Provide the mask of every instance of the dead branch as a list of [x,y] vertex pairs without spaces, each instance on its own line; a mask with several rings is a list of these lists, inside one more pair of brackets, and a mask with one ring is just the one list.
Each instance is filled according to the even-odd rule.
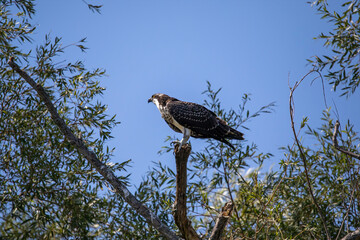
[[333,143],[333,145],[337,150],[350,156],[356,158],[360,160],[360,155],[346,150],[342,147],[338,145],[337,137],[340,124],[338,120],[337,120],[335,124],[334,131],[332,139]]
[[60,117],[54,105],[50,99],[50,97],[43,87],[35,82],[32,78],[15,63],[13,57],[11,57],[8,62],[9,66],[23,78],[37,93],[46,106],[53,120],[67,139],[91,164],[109,183],[121,197],[145,219],[147,223],[151,225],[161,233],[165,237],[168,239],[181,239],[176,234],[160,221],[161,220],[142,203],[135,198],[126,187],[114,174],[112,170],[99,160],[94,152],[88,149],[88,148],[84,143],[82,139],[76,137],[70,128],[66,124],[64,120]]
[[309,75],[315,71],[313,70],[308,73],[298,82],[296,82],[292,89],[290,86],[289,108],[290,112],[290,114],[291,126],[295,140],[296,144],[298,147],[300,154],[300,156],[303,162],[305,175],[308,188],[310,195],[315,206],[320,217],[325,231],[327,236],[327,239],[331,239],[328,231],[325,219],[318,203],[314,195],[309,175],[306,157],[298,139],[294,124],[294,101],[293,96],[294,92],[296,89],[305,78]]
[[186,197],[187,181],[187,163],[191,150],[191,146],[188,144],[183,145],[179,150],[177,143],[174,149],[176,164],[176,169],[177,173],[176,178],[176,196],[173,208],[173,213],[175,222],[183,236],[187,240],[201,240],[194,229],[191,225],[191,221],[187,217]]
[[230,217],[234,206],[232,202],[230,201],[229,203],[228,201],[222,209],[222,212],[219,214],[213,230],[210,236],[209,240],[220,240],[222,234]]
[[360,228],[358,229],[353,232],[348,234],[343,238],[340,240],[360,240]]

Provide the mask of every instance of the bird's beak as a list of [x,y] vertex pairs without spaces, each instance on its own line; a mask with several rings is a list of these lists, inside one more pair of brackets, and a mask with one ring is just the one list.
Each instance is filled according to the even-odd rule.
[[148,101],[148,103],[152,102],[152,98],[149,98]]

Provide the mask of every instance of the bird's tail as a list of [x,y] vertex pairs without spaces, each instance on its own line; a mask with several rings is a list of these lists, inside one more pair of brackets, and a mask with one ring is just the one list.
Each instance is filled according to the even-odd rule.
[[230,132],[227,134],[226,138],[233,139],[244,140],[243,136],[244,134],[236,130],[237,129],[230,128]]
[[219,130],[220,129],[226,132],[225,135],[226,135],[225,138],[231,139],[244,140],[243,136],[244,134],[229,126],[226,121],[223,120],[219,118],[217,118],[220,123],[219,126],[220,126]]

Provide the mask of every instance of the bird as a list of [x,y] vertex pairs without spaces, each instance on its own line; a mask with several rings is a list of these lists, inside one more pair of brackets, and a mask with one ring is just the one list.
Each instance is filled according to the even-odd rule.
[[236,151],[235,147],[226,139],[231,139],[244,140],[243,136],[244,134],[229,126],[227,122],[217,116],[214,112],[199,104],[189,102],[181,101],[173,97],[160,93],[155,93],[148,99],[148,103],[153,102],[160,112],[162,117],[169,126],[172,129],[176,132],[184,134],[180,142],[179,149],[189,140],[190,136],[194,138],[213,138],[226,144]]

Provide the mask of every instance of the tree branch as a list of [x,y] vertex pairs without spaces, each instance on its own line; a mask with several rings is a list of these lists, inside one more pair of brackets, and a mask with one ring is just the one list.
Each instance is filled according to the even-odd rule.
[[201,240],[194,229],[191,225],[191,221],[187,217],[186,197],[187,181],[187,163],[191,150],[191,146],[188,144],[183,145],[179,150],[177,143],[174,149],[176,164],[176,169],[177,173],[176,178],[176,196],[173,208],[173,213],[175,222],[183,236],[187,240]]
[[14,58],[12,56],[8,62],[9,66],[23,78],[37,93],[46,106],[50,113],[51,117],[60,130],[68,140],[91,164],[111,185],[120,196],[145,219],[147,223],[151,225],[161,233],[165,237],[168,239],[181,239],[176,234],[160,221],[160,219],[151,212],[144,204],[137,200],[135,196],[131,194],[124,184],[115,176],[112,170],[99,160],[94,152],[88,149],[88,148],[81,139],[77,138],[59,115],[49,96],[41,85],[36,83],[33,79],[14,62]]
[[360,228],[358,229],[353,232],[348,234],[343,238],[340,240],[360,240]]
[[234,206],[232,202],[230,201],[229,203],[228,201],[222,209],[222,211],[218,216],[216,223],[212,232],[210,236],[209,240],[220,240],[222,234],[230,217]]
[[337,137],[338,131],[340,124],[338,120],[337,120],[335,124],[334,130],[333,137],[332,136],[333,145],[337,150],[350,156],[356,158],[360,160],[360,155],[346,150],[342,147],[338,145]]
[[304,167],[305,176],[308,188],[310,195],[319,215],[323,225],[325,232],[327,236],[327,239],[331,240],[327,227],[326,222],[320,207],[314,195],[309,175],[308,170],[306,157],[301,146],[297,136],[294,124],[294,105],[293,94],[296,89],[305,78],[309,75],[315,71],[313,70],[308,73],[298,82],[296,82],[293,88],[290,87],[289,107],[290,113],[291,126],[295,140],[296,144],[298,147],[302,161],[303,161]]

